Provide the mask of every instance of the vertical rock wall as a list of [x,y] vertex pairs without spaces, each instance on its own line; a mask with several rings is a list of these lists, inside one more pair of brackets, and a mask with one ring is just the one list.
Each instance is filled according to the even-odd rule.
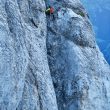
[[[97,46],[91,24],[89,20],[86,12],[79,0],[16,0],[0,0],[0,110],[109,110],[110,106],[110,68]],[[55,10],[54,18],[52,14],[51,16],[45,15],[45,10],[49,5],[53,6]]]
[[0,53],[0,85],[0,110],[57,110],[56,98],[51,78],[47,59],[46,42],[46,36],[47,32],[46,25],[45,6],[45,2],[44,1],[34,0],[3,0],[1,1],[0,2]]

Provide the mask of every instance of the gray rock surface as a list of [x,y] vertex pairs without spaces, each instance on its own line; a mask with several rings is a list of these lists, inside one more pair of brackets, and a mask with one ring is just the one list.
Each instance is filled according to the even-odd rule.
[[0,2],[0,55],[0,106],[0,110],[57,110],[56,97],[53,86],[52,81],[50,74],[47,58],[46,43],[46,18],[45,13],[41,10],[45,10],[45,5],[44,1],[30,0],[32,1],[24,0],[4,0]]
[[56,10],[60,10],[55,12],[55,20],[48,20],[47,44],[48,56],[49,65],[54,85],[57,98],[58,106],[59,110],[109,110],[110,108],[110,68],[100,52],[95,41],[94,35],[90,21],[89,21],[87,13],[84,10],[81,4],[76,0],[61,0],[63,1],[52,2],[52,5],[54,5]]
[[[79,0],[28,0],[0,0],[0,110],[109,110],[110,106],[110,68],[97,46],[91,24],[89,20],[86,12]],[[45,15],[46,6],[50,5],[54,6],[55,10],[55,19],[51,16]]]

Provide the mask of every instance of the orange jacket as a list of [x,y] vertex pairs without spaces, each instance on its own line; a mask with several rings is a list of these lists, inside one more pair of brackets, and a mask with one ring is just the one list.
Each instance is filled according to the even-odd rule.
[[50,13],[53,14],[54,12],[54,8],[52,6],[50,9]]

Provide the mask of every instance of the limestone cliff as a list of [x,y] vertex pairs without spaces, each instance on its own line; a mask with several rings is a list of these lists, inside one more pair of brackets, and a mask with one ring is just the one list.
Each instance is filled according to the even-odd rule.
[[[0,0],[0,110],[109,110],[110,106],[110,68],[97,46],[91,24],[89,20],[88,15],[79,0],[16,0]],[[54,17],[45,15],[45,10],[49,5],[53,6],[55,10]]]

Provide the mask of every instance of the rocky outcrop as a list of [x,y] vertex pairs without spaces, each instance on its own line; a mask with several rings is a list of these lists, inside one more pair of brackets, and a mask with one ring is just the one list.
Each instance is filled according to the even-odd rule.
[[[99,50],[97,45],[95,41],[93,30],[87,14],[85,10],[81,4],[79,0],[50,0],[52,1],[44,0],[2,0],[0,2],[0,65],[0,110],[74,110],[109,110],[110,106],[110,68]],[[48,5],[52,5],[55,9],[54,19],[51,14],[51,16],[46,16],[45,13],[46,6],[50,6]]]
[[[47,45],[48,55],[49,65],[51,72],[53,80],[57,98],[59,110],[109,110],[109,102],[110,104],[109,95],[109,89],[110,73],[110,69],[108,65],[99,50],[95,41],[94,35],[91,24],[86,13],[83,8],[78,1],[74,0],[70,1],[70,0],[67,1],[63,0],[63,3],[59,2],[52,2],[52,5],[56,6],[55,9],[57,9],[60,7],[59,11],[55,12],[57,13],[54,21],[48,21],[48,32]],[[65,4],[64,6],[61,4]],[[82,13],[84,14],[79,14]]]

